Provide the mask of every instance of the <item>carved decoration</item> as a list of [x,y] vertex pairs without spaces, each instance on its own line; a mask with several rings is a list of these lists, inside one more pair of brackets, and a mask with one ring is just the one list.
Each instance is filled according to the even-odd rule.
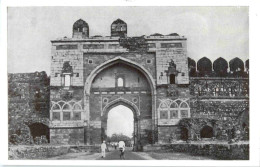
[[176,76],[179,74],[177,73],[181,73],[176,69],[176,65],[172,59],[171,60],[169,63],[169,65],[168,70],[165,70],[165,71],[167,75],[168,76],[172,74],[174,74]]
[[70,61],[65,61],[63,65],[62,72],[63,73],[71,73],[72,75],[73,71],[72,67],[69,62]]

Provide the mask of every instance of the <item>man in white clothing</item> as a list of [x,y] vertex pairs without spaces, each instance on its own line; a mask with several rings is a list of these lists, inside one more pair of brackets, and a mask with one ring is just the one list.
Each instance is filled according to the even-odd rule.
[[121,158],[125,159],[124,153],[125,149],[125,142],[123,141],[119,141],[118,145],[120,153],[120,159],[123,159]]
[[107,147],[106,148],[106,144],[104,140],[102,144],[101,143],[101,148],[102,158],[106,157],[105,156],[105,152]]

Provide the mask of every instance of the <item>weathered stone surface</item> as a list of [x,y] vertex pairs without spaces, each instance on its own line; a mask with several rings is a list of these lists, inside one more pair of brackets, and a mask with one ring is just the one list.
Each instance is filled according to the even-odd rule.
[[[30,127],[36,123],[41,123],[48,127],[49,121],[49,79],[45,72],[36,72],[34,73],[8,74],[8,111],[9,129],[8,127],[9,133],[9,144],[30,144],[34,143],[35,136],[31,136]],[[49,136],[45,136],[48,140],[49,140]],[[48,135],[46,134],[40,134],[43,135]]]
[[144,147],[144,151],[148,151],[167,152],[177,152],[188,153],[192,155],[198,156],[199,155],[213,157],[211,158],[222,160],[249,160],[249,144],[198,144],[190,144],[180,143],[176,143],[174,144],[160,145],[148,146]]
[[[29,125],[36,122],[45,124],[49,129],[51,143],[74,144],[78,143],[91,144],[97,144],[106,139],[107,115],[112,108],[118,105],[125,105],[133,111],[135,128],[135,143],[139,146],[157,142],[165,143],[180,140],[196,140],[200,138],[198,134],[206,125],[213,129],[213,138],[227,141],[224,125],[230,126],[235,132],[240,131],[243,139],[248,140],[249,132],[249,86],[248,71],[240,75],[226,74],[224,78],[212,71],[211,62],[204,64],[198,63],[200,71],[196,71],[196,62],[190,60],[188,65],[186,38],[175,33],[168,36],[156,34],[139,38],[126,37],[127,31],[126,22],[122,28],[117,30],[116,26],[123,26],[119,23],[113,26],[113,36],[107,37],[98,36],[88,37],[89,27],[84,21],[80,20],[74,25],[79,29],[73,29],[73,38],[65,38],[52,41],[50,84],[45,73],[9,75],[9,132],[14,143],[33,143]],[[207,120],[203,126],[188,122],[195,119]],[[217,67],[213,69],[219,72],[226,70],[226,62],[223,70]],[[193,78],[189,78],[189,73],[192,67]]]

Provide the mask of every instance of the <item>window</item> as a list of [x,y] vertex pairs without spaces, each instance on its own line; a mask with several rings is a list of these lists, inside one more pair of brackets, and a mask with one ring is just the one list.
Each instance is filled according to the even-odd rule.
[[71,119],[70,116],[71,113],[69,112],[63,112],[63,120],[66,121],[70,120]]
[[122,77],[119,77],[117,80],[117,86],[119,87],[123,87],[124,85],[124,81]]
[[188,110],[182,110],[180,111],[181,115],[180,113],[181,117],[182,118],[188,118]]
[[167,103],[163,102],[162,102],[159,107],[160,112],[159,110],[160,116],[159,114],[160,118],[161,119],[168,119],[168,107]]
[[170,105],[170,117],[171,119],[178,118],[178,114],[179,116],[178,111],[178,104],[177,103],[173,101]]
[[55,73],[55,77],[58,77],[59,73]]
[[60,120],[60,112],[53,112],[53,118],[51,119],[56,120]]
[[171,110],[170,113],[170,117],[171,119],[176,118],[178,118],[178,110]]
[[68,74],[67,73],[64,77],[64,85],[65,87],[69,87],[71,84],[71,76]]
[[147,64],[151,64],[151,59],[147,59],[146,62]]
[[78,77],[79,77],[79,73],[75,73],[75,76]]
[[174,74],[170,74],[170,84],[175,84],[175,75]]
[[76,120],[81,120],[81,112],[74,112],[73,115],[73,119]]
[[160,112],[160,119],[168,119],[168,111],[163,110],[161,111]]
[[93,62],[93,60],[89,59],[88,62],[90,64],[94,63]]
[[[177,99],[173,101],[173,100],[168,99],[168,100],[161,102],[161,104],[159,106],[159,114],[160,118],[158,119],[175,119],[186,118],[190,117],[190,108],[187,102],[183,101],[184,100]],[[180,101],[182,102],[177,102]]]

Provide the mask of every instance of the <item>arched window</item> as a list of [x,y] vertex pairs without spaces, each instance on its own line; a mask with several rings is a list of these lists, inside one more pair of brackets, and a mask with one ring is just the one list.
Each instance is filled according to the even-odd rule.
[[166,102],[162,102],[159,107],[159,115],[160,119],[168,119],[168,106]]
[[66,121],[71,120],[71,113],[72,115],[71,110],[71,106],[68,104],[64,104],[62,110],[63,114],[62,112],[63,116],[63,120]]
[[61,118],[60,114],[62,110],[60,106],[61,105],[55,104],[53,104],[51,109],[52,113],[52,116],[51,120],[60,120],[60,116]]
[[120,76],[117,80],[117,86],[119,87],[123,87],[124,85],[124,79],[121,77]]
[[170,84],[175,84],[175,75],[174,74],[170,74]]
[[190,114],[188,113],[190,113],[190,109],[188,104],[186,103],[188,102],[182,102],[180,105],[180,117],[183,118],[188,118]]
[[179,108],[177,103],[173,101],[170,106],[170,119],[178,118],[179,117],[178,110]]
[[186,118],[190,117],[190,108],[187,102],[183,101],[182,101],[179,103],[180,100],[179,99],[177,100],[170,100],[161,102],[158,109],[159,115],[159,119],[175,119]]
[[81,120],[82,106],[81,105],[76,103],[75,105],[74,103],[73,110],[73,120]]

